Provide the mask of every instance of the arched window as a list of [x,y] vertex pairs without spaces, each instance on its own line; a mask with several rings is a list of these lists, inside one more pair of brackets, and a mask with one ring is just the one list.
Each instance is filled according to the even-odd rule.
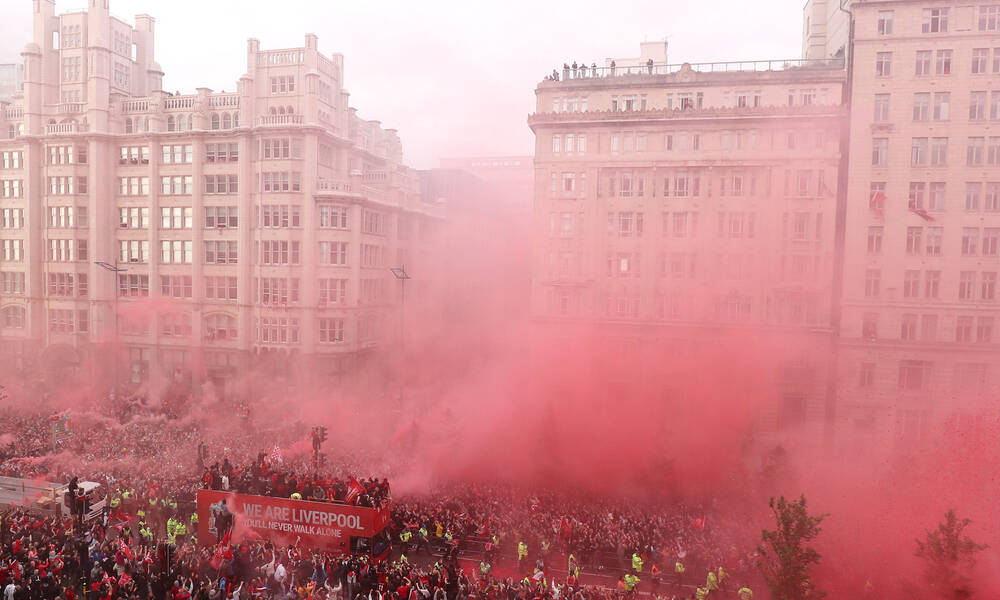
[[16,129],[14,124],[10,124],[8,128],[8,138],[10,139],[14,139],[16,135]]
[[210,120],[210,126],[212,130],[217,130],[220,126],[220,121],[218,113],[212,113]]
[[133,133],[133,122],[131,118],[125,118],[124,126],[125,128],[125,133]]
[[140,116],[136,118],[136,124],[134,128],[136,132],[144,131],[148,131],[148,120],[145,118]]
[[177,120],[177,131],[187,131],[187,119],[185,115],[178,115]]
[[168,115],[167,120],[167,131],[170,132],[177,131],[176,126],[175,117],[172,115]]
[[234,129],[239,127],[239,114],[238,112],[234,112],[232,116],[232,121]]
[[3,326],[9,328],[24,328],[24,308],[19,306],[10,306],[3,309],[2,313],[3,317]]
[[270,114],[272,115],[276,115],[277,113],[277,111],[275,107],[271,107],[269,110]]
[[17,136],[23,136],[24,134],[24,125],[23,123],[19,123],[17,127]]
[[278,114],[280,115],[284,115],[285,113],[285,109],[283,106],[279,106],[278,109]]
[[288,106],[286,110],[287,114],[294,114],[294,110],[293,107],[289,106]]
[[232,128],[232,122],[231,117],[229,113],[223,113],[223,129],[227,129],[227,130]]
[[210,341],[237,340],[237,319],[227,314],[212,314],[205,317],[205,339]]

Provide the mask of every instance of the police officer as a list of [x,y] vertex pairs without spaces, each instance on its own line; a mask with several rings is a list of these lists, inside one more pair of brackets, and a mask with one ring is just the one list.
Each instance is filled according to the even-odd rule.
[[752,590],[747,586],[743,586],[737,591],[740,600],[752,600],[753,596]]
[[682,588],[684,575],[686,569],[682,562],[678,559],[676,559],[674,567],[674,571],[677,581],[677,586]]
[[519,541],[517,550],[518,558],[518,566],[519,572],[524,572],[523,564],[528,554],[528,548],[527,544],[523,541]]
[[643,561],[641,557],[638,553],[633,553],[632,560],[632,569],[637,573],[642,573]]

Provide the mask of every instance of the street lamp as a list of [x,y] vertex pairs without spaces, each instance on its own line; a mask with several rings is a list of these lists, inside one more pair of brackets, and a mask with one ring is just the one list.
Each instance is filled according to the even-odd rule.
[[[400,281],[401,292],[400,313],[400,355],[402,360],[405,356],[405,282],[411,278],[407,273],[404,265],[399,267],[390,268],[390,271],[396,279]],[[402,405],[403,395],[403,391],[402,374],[403,371],[401,359],[400,369],[400,380],[399,399],[400,405]]]
[[[113,295],[114,329],[114,341],[117,343],[119,335],[119,327],[118,304],[119,289],[120,284],[118,280],[119,274],[127,271],[127,269],[119,267],[116,259],[114,264],[101,261],[95,261],[96,265],[112,273],[114,277],[114,283],[112,291]],[[119,381],[119,368],[118,366],[119,358],[112,353],[113,372],[112,401],[116,400]]]

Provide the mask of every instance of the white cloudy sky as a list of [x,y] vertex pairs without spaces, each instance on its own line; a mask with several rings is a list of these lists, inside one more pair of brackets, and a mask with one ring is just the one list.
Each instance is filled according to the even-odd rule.
[[[321,52],[345,54],[345,84],[360,115],[399,129],[408,163],[419,168],[436,167],[439,157],[496,154],[531,154],[533,138],[524,121],[534,107],[534,86],[552,68],[574,60],[600,63],[605,57],[638,55],[638,41],[669,38],[671,63],[799,57],[803,0],[716,0],[696,3],[689,0],[574,1],[544,0],[111,0],[111,12],[130,22],[136,13],[151,13],[157,20],[156,57],[165,70],[165,89],[187,93],[200,86],[233,91],[237,78],[246,71],[246,38],[259,37],[264,49],[301,46],[306,31],[319,35]],[[31,35],[31,0],[0,0],[0,62],[14,62]],[[57,0],[57,12],[86,7],[86,0]]]

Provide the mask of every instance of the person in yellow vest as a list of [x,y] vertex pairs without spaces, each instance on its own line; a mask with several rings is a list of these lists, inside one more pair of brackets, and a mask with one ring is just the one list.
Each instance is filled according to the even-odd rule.
[[740,600],[752,600],[753,596],[752,590],[748,586],[743,586],[737,591]]
[[485,579],[488,574],[490,573],[491,569],[491,565],[484,560],[480,562],[479,568],[481,575],[481,577]]
[[633,553],[632,560],[632,567],[635,572],[638,573],[642,572],[643,565],[643,561],[641,557],[638,553]]
[[182,520],[176,520],[174,529],[175,543],[179,544],[183,544],[186,539],[187,532],[187,528]]
[[442,524],[438,522],[435,522],[435,534],[437,538],[443,538],[444,528]]
[[176,522],[173,517],[169,517],[167,521],[166,528],[166,534],[167,543],[171,544],[175,544],[175,538]]
[[637,576],[631,573],[626,573],[624,577],[624,581],[625,583],[624,588],[626,592],[634,592],[640,580]]
[[695,592],[695,596],[697,600],[704,600],[708,597],[710,590],[706,589],[708,588],[697,587]]
[[678,587],[683,587],[683,580],[686,569],[682,562],[680,560],[676,560],[674,567],[674,571],[676,578]]
[[148,524],[144,523],[140,523],[140,528],[139,532],[143,545],[151,545],[153,541],[153,533]]
[[721,565],[717,569],[717,577],[719,586],[724,592],[727,591],[727,579],[729,578],[729,574],[728,574]]
[[146,512],[144,508],[140,505],[140,506],[136,511],[136,517],[137,515],[139,521],[144,521],[146,516]]
[[710,591],[714,591],[718,589],[718,579],[714,571],[709,571],[707,575],[705,587]]
[[199,521],[198,512],[193,512],[190,516],[189,520],[190,522],[190,528],[192,532],[196,532],[198,528]]
[[412,537],[412,533],[407,528],[400,533],[399,538],[402,545],[402,552],[408,551],[410,547],[410,541]]
[[523,541],[519,541],[517,550],[518,556],[518,566],[519,572],[523,572],[523,567],[524,561],[527,557],[528,553],[528,549],[527,544]]
[[401,554],[399,562],[403,564],[408,564],[408,560],[405,554]]
[[579,567],[575,557],[573,554],[570,554],[568,558],[568,575],[576,579],[579,579]]
[[114,496],[109,503],[111,508],[114,509],[118,508],[121,502],[121,498],[119,494],[116,492]]

